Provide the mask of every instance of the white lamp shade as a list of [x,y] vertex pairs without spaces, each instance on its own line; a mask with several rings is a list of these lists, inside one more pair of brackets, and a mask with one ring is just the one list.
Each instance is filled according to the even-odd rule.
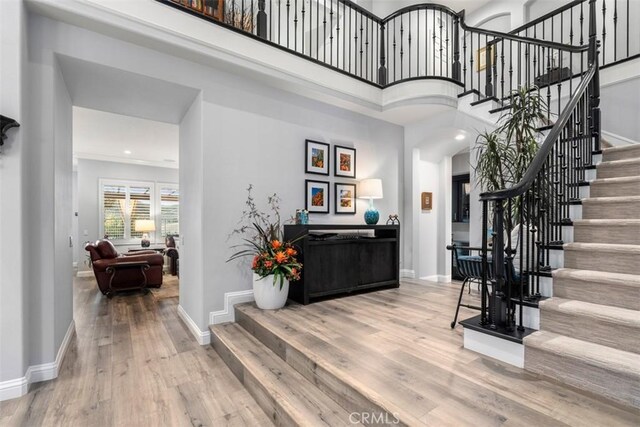
[[155,221],[153,220],[136,220],[135,223],[135,231],[138,232],[151,232],[155,231]]
[[371,199],[383,199],[383,194],[382,183],[381,179],[374,179],[366,179],[361,181],[359,185],[358,198]]

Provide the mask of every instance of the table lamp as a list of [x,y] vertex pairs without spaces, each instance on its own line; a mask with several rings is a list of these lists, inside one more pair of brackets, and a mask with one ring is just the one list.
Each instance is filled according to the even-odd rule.
[[383,199],[383,194],[382,183],[381,179],[371,178],[373,179],[366,179],[361,181],[359,185],[358,198],[365,199],[369,199],[369,207],[365,212],[364,217],[366,224],[373,225],[377,224],[379,219],[379,213],[373,204],[373,199]]
[[135,232],[143,232],[141,243],[141,247],[149,247],[150,245],[149,237],[147,233],[156,231],[155,224],[155,220],[135,220]]

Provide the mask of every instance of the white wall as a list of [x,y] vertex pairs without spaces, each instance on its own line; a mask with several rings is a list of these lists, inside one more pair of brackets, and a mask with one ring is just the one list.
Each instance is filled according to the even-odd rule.
[[[26,40],[24,35],[26,30],[26,11],[22,2],[17,0],[0,1],[0,103],[0,110],[2,114],[15,119],[21,124],[20,128],[8,131],[8,137],[1,149],[0,158],[0,383],[22,377],[28,364],[28,289],[25,285],[25,274],[28,246],[24,241],[25,222],[23,212],[26,166],[25,145],[29,142],[24,132],[29,126],[30,122],[24,99],[26,88]],[[11,392],[0,387],[0,400]]]

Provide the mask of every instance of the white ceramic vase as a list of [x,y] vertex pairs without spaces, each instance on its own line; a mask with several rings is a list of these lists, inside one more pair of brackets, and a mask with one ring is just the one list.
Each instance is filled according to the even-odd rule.
[[280,289],[280,283],[278,278],[275,284],[273,275],[262,277],[255,273],[253,273],[253,291],[256,304],[260,309],[271,310],[283,308],[288,298],[289,285],[289,281],[285,279],[283,283],[282,289]]

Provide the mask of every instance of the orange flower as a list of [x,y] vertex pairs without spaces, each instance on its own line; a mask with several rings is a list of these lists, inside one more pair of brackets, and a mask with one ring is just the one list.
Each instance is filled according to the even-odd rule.
[[283,252],[280,251],[275,254],[275,259],[277,263],[281,264],[287,260],[287,255]]
[[264,264],[267,269],[272,267],[273,264],[272,261],[265,261],[265,263]]
[[289,248],[286,249],[286,254],[289,256],[295,256],[297,253],[298,252],[294,249],[289,247]]
[[259,255],[256,255],[253,260],[252,264],[252,268],[255,269],[257,267],[259,259]]
[[291,274],[294,276],[298,275],[297,274],[297,270],[296,268],[292,268],[291,270]]
[[282,245],[282,243],[278,240],[274,240],[271,242],[273,250],[274,249],[279,249]]

